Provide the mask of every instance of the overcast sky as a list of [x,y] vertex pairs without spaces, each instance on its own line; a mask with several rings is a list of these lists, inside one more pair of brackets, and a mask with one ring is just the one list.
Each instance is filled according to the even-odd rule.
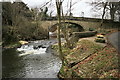
[[[92,16],[91,11],[91,5],[90,7],[88,3],[85,2],[90,2],[94,0],[72,0],[72,4],[75,4],[72,6],[72,10],[73,16],[80,17],[78,16],[83,16],[82,12],[84,12],[84,17],[91,17]],[[37,7],[35,6],[39,7],[44,4],[46,4],[44,3],[50,0],[21,0],[24,2],[30,7]],[[52,15],[56,15],[56,9],[55,4],[55,0],[52,0],[51,5],[49,8],[49,11],[54,11]],[[67,5],[68,1],[71,1],[69,0],[64,0],[63,5],[63,9],[65,14],[67,10],[68,10],[69,6],[67,8],[68,3]]]
[[[72,0],[72,4],[74,4],[74,6],[72,6],[72,10],[73,16],[79,17],[82,16],[87,17],[91,17],[92,15],[91,10],[91,6],[88,6],[90,5],[85,2],[90,2],[95,0]],[[25,4],[26,2],[27,6],[29,6],[31,8],[36,7],[40,7],[47,2],[51,0],[22,0]],[[52,0],[51,4],[48,8],[49,11],[48,14],[52,11],[53,11],[52,15],[55,16],[56,14],[55,0]],[[65,14],[68,9],[70,7],[66,5],[69,5],[67,3],[71,0],[64,0],[63,5],[63,9]],[[0,0],[1,1],[7,2],[10,1],[15,1],[15,0],[4,0]],[[84,12],[84,15],[81,13]],[[20,0],[16,0],[17,1],[20,1]]]
[[[92,5],[91,7],[88,3],[92,2],[93,1],[97,1],[95,0],[72,0],[72,4],[75,4],[72,6],[72,10],[73,16],[80,17],[84,16],[85,17],[95,17],[92,15],[96,14],[92,11]],[[26,3],[28,7],[33,8],[34,7],[38,7],[38,8],[45,4],[47,2],[51,0],[21,0],[25,3]],[[48,7],[49,5],[48,10],[49,11],[48,14],[52,11],[53,11],[52,15],[55,16],[56,14],[55,0],[52,0],[51,5],[49,3]],[[64,0],[63,5],[63,9],[65,14],[67,10],[68,10],[69,6],[66,6],[70,4],[66,4],[71,0]],[[15,1],[15,0],[5,0],[4,1],[4,2],[7,1]],[[96,16],[96,18],[100,18],[102,16]],[[102,14],[102,11],[99,11],[100,14]],[[20,0],[17,0],[16,1],[19,1],[20,1]],[[81,13],[84,12],[84,14]],[[1,1],[3,1],[3,0],[0,0]],[[103,1],[105,0],[100,0]],[[112,0],[115,1],[116,1],[116,0]],[[111,0],[107,0],[109,1]],[[120,0],[117,0],[118,1]]]

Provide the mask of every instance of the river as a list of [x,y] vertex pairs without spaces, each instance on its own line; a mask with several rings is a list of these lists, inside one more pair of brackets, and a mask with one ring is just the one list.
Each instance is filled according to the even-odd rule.
[[21,46],[20,48],[14,49],[8,49],[3,51],[2,54],[2,77],[5,78],[57,78],[57,74],[59,71],[62,64],[61,60],[56,56],[52,54],[51,49],[47,48],[51,45],[57,42],[55,41],[57,40],[42,40],[38,41],[31,41],[29,44]]

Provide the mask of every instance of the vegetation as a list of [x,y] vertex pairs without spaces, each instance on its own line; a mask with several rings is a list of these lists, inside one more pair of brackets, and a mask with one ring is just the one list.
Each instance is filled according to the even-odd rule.
[[[80,33],[78,29],[79,28],[72,28],[71,30],[71,27],[76,27],[76,25],[71,25],[68,23],[65,24],[65,17],[63,13],[62,2],[65,0],[56,0],[56,5],[58,22],[57,31],[57,35],[58,43],[52,46],[52,48],[56,50],[59,54],[60,57],[62,61],[62,66],[60,71],[58,75],[59,75],[60,78],[109,78],[113,77],[116,78],[120,75],[117,74],[117,72],[119,68],[117,64],[118,60],[117,57],[118,55],[115,49],[109,45],[108,45],[105,47],[94,42],[87,40],[79,40],[79,38],[93,36],[97,34],[97,32],[94,28],[89,28],[89,32],[82,32]],[[15,48],[13,47],[19,46],[18,41],[23,40],[29,41],[30,40],[46,39],[48,37],[47,30],[44,30],[42,26],[41,25],[42,21],[40,20],[44,20],[48,17],[49,17],[47,13],[48,12],[48,8],[46,6],[43,10],[42,6],[40,9],[36,8],[30,9],[28,7],[25,3],[21,2],[12,2],[14,3],[6,2],[8,3],[3,3],[3,10],[2,14],[3,22],[3,29],[2,27],[3,35],[3,47],[10,48]],[[101,26],[102,26],[105,14],[106,8],[108,7],[108,3],[106,2],[104,5],[104,7],[102,17]],[[119,10],[117,9],[110,9],[111,20],[112,19],[114,19],[113,13],[114,15],[116,11],[119,12]],[[96,37],[96,42],[100,42],[104,43],[106,41],[102,38],[98,37],[97,39]],[[110,32],[102,29],[101,28],[98,32],[99,33],[106,34]],[[71,8],[72,6],[72,0],[70,2],[69,20],[72,16]],[[62,32],[66,41],[67,42],[63,43],[61,41],[61,34]],[[109,3],[109,6],[113,7],[119,4]],[[61,20],[63,20],[63,24],[62,25]],[[78,32],[74,32],[74,31],[78,31]]]
[[[52,47],[57,50],[57,48],[60,56],[60,58],[62,54],[62,62],[63,64],[58,75],[61,78],[105,78],[112,77],[117,78],[120,76],[116,73],[118,73],[118,68],[117,61],[118,63],[117,57],[117,53],[115,49],[110,46],[105,47],[95,43],[87,40],[78,41],[71,41],[77,44],[73,46],[75,47],[71,49],[69,48],[71,43],[70,42],[68,38],[68,26],[70,25],[66,25],[64,24],[64,28],[62,32],[63,32],[66,43],[63,43],[63,44],[61,47],[60,34],[61,23],[60,25],[61,19],[61,8],[62,2],[58,0],[58,2],[56,2],[58,18],[59,23],[58,30],[58,45],[53,45]],[[93,33],[89,32],[88,33],[84,33],[79,35],[81,37],[87,37],[92,35],[92,36],[96,34],[96,32]],[[104,17],[107,5],[107,1],[104,6],[102,17],[101,24],[101,28],[102,26]],[[104,43],[106,41],[103,39],[98,39],[97,37],[96,41]],[[111,52],[107,52],[108,48],[112,49],[111,50]],[[63,14],[62,12],[63,17],[63,21],[65,22],[65,19]],[[89,31],[94,31],[94,29],[90,29],[89,27]],[[112,58],[112,60],[107,60],[108,58]],[[76,35],[74,35],[73,38],[76,38]],[[103,75],[106,73],[108,75]],[[112,14],[111,17],[112,19]],[[70,12],[71,14],[71,11]],[[114,73],[111,73],[112,72]]]
[[96,38],[95,40],[96,42],[105,43],[105,39],[103,38]]
[[[96,13],[97,12],[103,8],[104,8],[103,11],[102,18],[103,20],[104,16],[106,16],[110,15],[111,20],[113,20],[114,21],[116,16],[119,15],[120,15],[120,1],[114,2],[105,2],[97,0],[95,1],[90,3],[93,7],[94,5],[93,9]],[[105,13],[109,11],[109,14],[105,14]]]
[[[118,55],[115,49],[109,45],[108,45],[105,47],[104,47],[101,45],[95,43],[88,40],[81,40],[76,43],[76,47],[73,49],[69,49],[69,50],[64,47],[66,46],[62,45],[64,46],[61,46],[65,48],[61,48],[63,49],[64,53],[64,61],[65,65],[63,65],[59,73],[59,77],[62,78],[117,78],[119,77],[118,72],[118,68],[119,70],[117,63],[118,65],[118,57],[117,57]],[[54,45],[55,50],[57,46],[58,45]]]
[[73,34],[77,37],[81,38],[94,36],[97,34],[97,31],[88,31],[84,32],[73,32]]
[[29,8],[25,3],[21,2],[16,2],[10,3],[12,2],[7,2],[2,4],[3,5],[2,10],[3,10],[2,15],[2,20],[3,28],[2,29],[3,33],[2,31],[3,39],[3,46],[8,45],[13,42],[16,42],[20,40],[28,40],[26,41],[32,40],[43,39],[47,38],[48,34],[46,30],[45,31],[41,25],[41,20],[44,18],[48,17],[47,12],[48,11],[47,6],[43,12],[43,10],[39,12],[40,11],[36,12],[37,11],[36,7],[35,9],[29,9]]
[[62,1],[60,0],[61,1],[57,0],[56,1],[56,5],[57,11],[58,21],[59,25],[57,26],[57,30],[58,34],[57,32],[58,44],[58,50],[60,57],[62,61],[62,64],[64,64],[63,60],[64,62],[64,59],[61,46],[61,38],[60,34],[61,22],[61,13]]
[[105,42],[105,37],[102,35],[97,35],[97,39],[96,37],[95,40],[96,42],[105,43],[106,41]]

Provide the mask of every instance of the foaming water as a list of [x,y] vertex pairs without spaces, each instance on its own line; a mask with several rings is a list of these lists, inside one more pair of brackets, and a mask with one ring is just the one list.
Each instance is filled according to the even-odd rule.
[[3,72],[3,78],[56,78],[57,80],[57,74],[59,71],[61,67],[62,63],[60,59],[58,59],[60,58],[54,55],[50,53],[52,53],[52,52],[49,46],[52,44],[56,43],[56,40],[43,40],[39,41],[32,41],[27,44],[28,45],[23,45],[19,48],[17,48],[17,51],[13,49],[11,49],[3,51],[3,70],[2,68]]
[[23,53],[18,55],[21,56],[23,56],[31,54],[45,54],[47,49],[47,47],[40,47],[39,49],[39,47],[35,49],[34,50],[35,46],[31,45],[23,45],[19,48],[17,48],[17,51],[21,51]]

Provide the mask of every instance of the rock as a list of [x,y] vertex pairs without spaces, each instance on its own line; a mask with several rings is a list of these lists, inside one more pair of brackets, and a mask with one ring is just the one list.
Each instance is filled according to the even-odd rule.
[[36,46],[32,47],[35,49],[38,49],[38,47]]
[[37,46],[32,47],[35,49],[42,48],[47,48],[42,45],[39,45]]
[[37,47],[40,48],[44,46],[40,45]]
[[42,46],[42,48],[47,48],[44,46]]
[[20,44],[25,45],[23,44],[28,44],[28,42],[26,41],[19,41]]
[[104,38],[104,36],[100,34],[96,36],[99,38]]

